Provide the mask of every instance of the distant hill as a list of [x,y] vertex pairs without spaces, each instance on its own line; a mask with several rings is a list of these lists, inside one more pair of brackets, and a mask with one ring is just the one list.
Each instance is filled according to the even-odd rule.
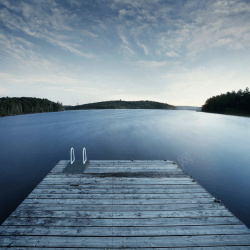
[[28,97],[20,97],[22,98],[15,97],[11,98],[7,97],[2,97],[4,98],[0,98],[0,116],[6,116],[24,114],[36,113],[49,112],[61,111],[64,110],[62,104],[53,102],[48,100],[49,99],[44,99]]
[[197,111],[201,111],[201,107],[191,106],[176,106],[177,110],[184,110]]
[[116,101],[108,101],[92,103],[80,105],[72,106],[64,106],[65,110],[77,110],[96,109],[170,109],[175,110],[176,108],[175,106],[167,104],[168,103],[163,103],[151,101],[125,101],[120,100]]

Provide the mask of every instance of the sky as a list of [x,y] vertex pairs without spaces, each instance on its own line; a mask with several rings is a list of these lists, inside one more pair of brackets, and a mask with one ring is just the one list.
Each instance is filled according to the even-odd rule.
[[208,98],[229,91],[243,89],[250,86],[250,0],[90,0],[0,0],[0,97],[31,97],[44,98],[67,105],[72,105],[111,100],[146,100],[157,101],[175,105],[202,106]]

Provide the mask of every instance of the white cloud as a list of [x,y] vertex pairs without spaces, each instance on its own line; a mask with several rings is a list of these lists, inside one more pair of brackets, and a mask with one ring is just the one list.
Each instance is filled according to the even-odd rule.
[[119,18],[122,19],[129,17],[131,17],[135,16],[135,11],[130,9],[130,10],[125,9],[121,9],[120,11],[119,9]]
[[82,32],[84,36],[88,36],[93,38],[97,38],[98,36],[98,34],[96,34],[87,30],[83,29]]
[[128,45],[129,43],[127,39],[124,35],[120,33],[121,34],[119,34],[121,39],[124,44]]
[[150,68],[156,68],[166,66],[167,62],[165,61],[147,61],[141,60],[136,63],[140,66],[142,66]]
[[172,58],[176,57],[179,57],[179,54],[175,53],[177,52],[171,51],[169,52],[168,52],[165,54],[169,57],[174,57]]
[[139,42],[137,42],[137,45],[142,48],[145,54],[145,55],[149,55],[149,51],[146,45],[143,44]]
[[120,52],[122,52],[125,56],[126,57],[130,57],[135,55],[135,53],[133,49],[132,49],[130,44],[127,38],[123,33],[122,27],[118,27],[117,32],[118,30],[118,34],[121,40],[122,40],[122,44],[120,46]]
[[91,59],[96,58],[96,56],[90,53],[85,53],[78,49],[77,49],[69,43],[65,42],[63,42],[60,40],[49,37],[44,37],[47,41],[54,45],[58,46],[64,50],[69,51],[79,56],[81,56]]

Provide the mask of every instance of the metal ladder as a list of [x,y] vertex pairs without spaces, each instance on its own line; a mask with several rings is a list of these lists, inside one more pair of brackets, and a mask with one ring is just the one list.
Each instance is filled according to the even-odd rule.
[[[74,148],[72,147],[70,151],[70,162],[72,166],[73,162],[74,164],[75,158]],[[83,151],[83,164],[85,164],[87,160],[86,148],[84,146]]]

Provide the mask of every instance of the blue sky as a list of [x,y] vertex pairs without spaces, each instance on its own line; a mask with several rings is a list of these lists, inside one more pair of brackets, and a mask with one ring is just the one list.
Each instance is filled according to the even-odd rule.
[[201,106],[209,97],[232,90],[243,89],[249,87],[250,71],[250,1],[236,0],[132,0],[8,0],[0,0],[0,96],[18,97],[25,96],[44,98],[72,105],[109,100],[149,100],[158,101],[175,105],[188,105]]

